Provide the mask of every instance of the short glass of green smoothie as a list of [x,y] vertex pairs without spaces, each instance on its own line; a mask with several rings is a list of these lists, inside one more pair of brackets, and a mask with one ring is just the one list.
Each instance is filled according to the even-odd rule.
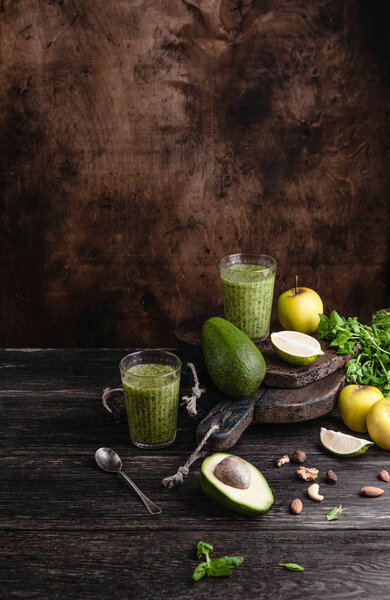
[[277,262],[271,256],[259,254],[244,254],[240,253],[226,256],[221,260],[219,264],[224,304],[224,311],[226,319],[236,326],[252,339],[263,340],[267,338],[269,333],[273,296],[275,277]]
[[180,384],[181,360],[174,354],[166,351],[154,350],[141,350],[125,356],[120,363],[120,369],[130,436],[131,441],[139,448],[148,449],[162,448],[168,446],[175,440],[176,434]]

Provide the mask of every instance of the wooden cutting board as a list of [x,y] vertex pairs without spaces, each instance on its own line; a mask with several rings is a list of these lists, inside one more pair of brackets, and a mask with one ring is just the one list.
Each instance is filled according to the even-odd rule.
[[[255,343],[262,353],[266,362],[267,370],[264,384],[269,387],[284,388],[300,388],[319,380],[341,369],[349,359],[349,355],[337,355],[326,341],[319,340],[324,354],[313,363],[306,366],[293,366],[286,363],[279,358],[272,349],[270,341]],[[219,306],[211,310],[195,315],[185,320],[176,327],[175,334],[178,346],[189,351],[195,360],[202,361],[201,340],[201,331],[204,321],[213,316],[223,317],[223,306]],[[273,323],[270,331],[278,331],[282,328],[277,323]]]
[[[343,387],[345,378],[341,370],[351,356],[337,355],[327,342],[320,340],[324,354],[309,366],[294,366],[284,362],[273,352],[270,341],[255,343],[262,353],[266,362],[266,376],[262,386],[251,396],[243,400],[236,400],[225,397],[214,387],[204,369],[200,374],[201,383],[206,382],[206,398],[215,403],[209,414],[197,427],[197,439],[201,440],[212,425],[218,425],[218,430],[214,431],[207,442],[207,448],[214,451],[226,450],[233,446],[251,422],[268,423],[289,423],[309,420],[325,415],[334,408],[339,391]],[[187,350],[187,354],[201,366],[203,359],[201,345],[201,331],[204,321],[213,316],[223,316],[223,305],[209,311],[198,314],[180,323],[175,332],[178,347]],[[277,331],[281,329],[278,323],[274,322],[271,326],[271,331]]]
[[317,418],[331,411],[335,406],[338,394],[344,384],[345,376],[339,371],[298,389],[274,388],[262,386],[251,396],[243,400],[226,399],[217,403],[207,416],[197,427],[197,440],[200,441],[212,425],[218,425],[218,430],[213,432],[207,442],[207,450],[219,451],[231,448],[238,440],[251,422],[268,423],[284,423],[299,422]]

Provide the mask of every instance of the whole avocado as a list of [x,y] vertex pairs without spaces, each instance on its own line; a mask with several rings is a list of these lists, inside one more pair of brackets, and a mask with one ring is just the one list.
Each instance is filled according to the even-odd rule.
[[202,344],[204,357],[208,371],[213,382],[223,393],[235,398],[244,398],[255,392],[264,379],[266,371],[266,365],[262,354],[249,337],[236,327],[225,319],[220,317],[212,317],[203,323],[202,334]]

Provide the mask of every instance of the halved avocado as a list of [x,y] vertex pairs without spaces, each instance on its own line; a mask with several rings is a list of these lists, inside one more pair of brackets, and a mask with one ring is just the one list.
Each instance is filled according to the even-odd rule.
[[274,502],[274,498],[271,490],[264,476],[249,462],[245,461],[249,468],[251,476],[248,489],[240,489],[224,483],[215,476],[214,471],[218,463],[227,457],[233,455],[222,453],[217,453],[210,456],[203,461],[200,471],[200,484],[205,494],[211,499],[224,507],[233,511],[250,515],[262,515],[266,513]]

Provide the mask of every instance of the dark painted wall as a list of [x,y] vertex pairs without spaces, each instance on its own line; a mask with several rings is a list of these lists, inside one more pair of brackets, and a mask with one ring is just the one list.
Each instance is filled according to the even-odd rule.
[[1,181],[0,344],[8,346],[122,346],[171,344],[174,322],[221,301],[216,261],[227,253],[241,250],[266,252],[278,258],[277,293],[291,286],[297,272],[302,283],[319,291],[328,311],[336,307],[342,314],[366,317],[389,301],[386,297],[389,219],[389,4],[384,2],[275,0],[247,2],[220,0],[115,0],[54,0],[38,2],[0,0],[1,53],[0,146]]

